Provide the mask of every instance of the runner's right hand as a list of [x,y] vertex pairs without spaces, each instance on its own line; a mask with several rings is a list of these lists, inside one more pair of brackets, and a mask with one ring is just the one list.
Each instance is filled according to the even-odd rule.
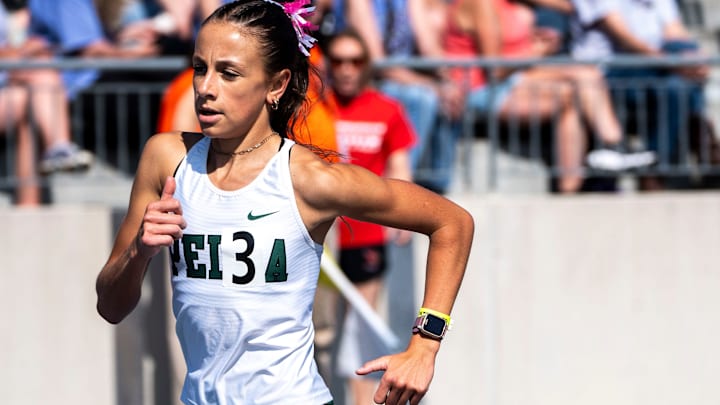
[[176,187],[175,179],[169,175],[164,185],[161,195],[160,200],[151,203],[147,206],[139,233],[138,244],[138,249],[141,254],[151,257],[155,255],[164,247],[171,246],[174,241],[182,237],[183,229],[186,228],[186,223],[182,215],[182,208],[179,201],[173,197]]

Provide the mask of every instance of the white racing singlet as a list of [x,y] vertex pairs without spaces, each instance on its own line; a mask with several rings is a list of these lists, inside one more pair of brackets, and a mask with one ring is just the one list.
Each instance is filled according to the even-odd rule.
[[319,270],[322,246],[312,240],[298,212],[289,170],[290,151],[294,143],[286,138],[280,150],[252,182],[239,190],[225,191],[214,186],[207,175],[206,165],[210,138],[205,137],[192,147],[175,174],[177,185],[175,196],[181,204],[187,225],[182,238],[170,249],[172,262],[173,308],[176,319],[176,330],[188,368],[181,397],[188,404],[322,404],[333,400],[318,371],[314,359],[312,308]]

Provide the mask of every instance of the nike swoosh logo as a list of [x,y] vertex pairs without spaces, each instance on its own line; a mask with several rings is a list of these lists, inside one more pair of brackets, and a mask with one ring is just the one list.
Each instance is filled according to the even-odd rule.
[[247,219],[251,221],[255,220],[272,215],[280,211],[276,211],[268,213],[257,215],[253,215],[252,211],[248,213]]

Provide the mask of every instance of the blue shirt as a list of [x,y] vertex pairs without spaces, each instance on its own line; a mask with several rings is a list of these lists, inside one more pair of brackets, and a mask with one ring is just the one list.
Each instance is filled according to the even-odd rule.
[[613,39],[595,24],[612,12],[618,13],[622,18],[626,26],[635,37],[654,49],[660,49],[662,45],[664,28],[668,23],[679,20],[680,16],[674,0],[571,0],[576,10],[572,23],[572,53],[575,57],[588,59],[608,57],[614,54],[625,52],[621,44],[617,44]]
[[[389,56],[409,56],[413,54],[415,50],[415,40],[410,21],[410,17],[408,11],[408,0],[372,0],[374,16],[377,22],[386,55]],[[346,8],[345,1],[336,1],[333,10],[337,32],[347,28],[347,24],[345,16]]]
[[[54,49],[57,56],[67,56],[79,51],[91,44],[105,38],[103,28],[92,0],[29,0],[28,5],[31,17],[29,32],[32,35],[41,37]],[[63,77],[69,97],[72,97],[78,92],[92,85],[99,76],[99,72],[95,70],[73,70],[63,72]]]

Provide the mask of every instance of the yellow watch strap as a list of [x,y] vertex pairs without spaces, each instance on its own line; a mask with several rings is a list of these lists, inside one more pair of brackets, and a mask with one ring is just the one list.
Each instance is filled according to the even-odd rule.
[[452,322],[450,315],[424,307],[421,307],[419,311],[418,316],[420,316],[426,314],[430,314],[441,318],[445,320],[449,326]]

